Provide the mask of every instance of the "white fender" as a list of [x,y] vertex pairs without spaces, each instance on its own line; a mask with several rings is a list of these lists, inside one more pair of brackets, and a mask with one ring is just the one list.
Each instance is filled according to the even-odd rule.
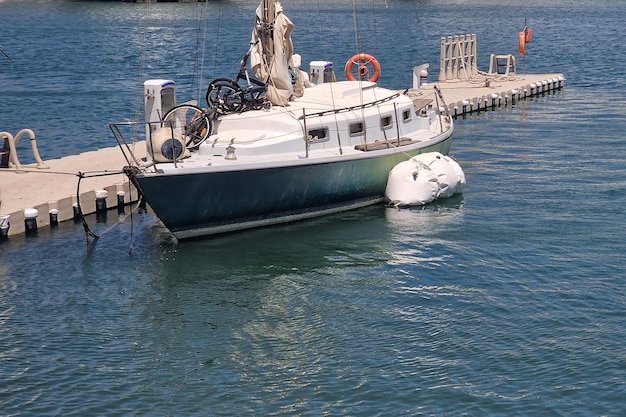
[[389,173],[387,185],[385,193],[385,200],[398,206],[423,205],[436,199],[439,191],[439,187],[436,173],[425,165],[411,159],[400,163],[393,168]]
[[466,178],[464,172],[459,164],[452,158],[448,156],[443,156],[453,168],[457,176],[457,184],[456,189],[454,193],[461,193],[465,187],[466,183]]
[[437,152],[431,152],[417,155],[411,159],[422,163],[430,168],[436,175],[439,186],[439,191],[436,198],[447,198],[456,193],[461,192],[465,185],[465,177],[458,163],[449,157]]
[[438,198],[446,198],[462,191],[466,183],[466,178],[459,164],[451,158],[435,151],[418,155],[395,166],[390,172],[385,193],[385,201],[397,206],[424,205]]
[[147,152],[152,158],[154,162],[172,162],[181,160],[186,156],[188,152],[185,147],[185,144],[180,133],[176,130],[169,127],[163,127],[156,130],[147,141]]

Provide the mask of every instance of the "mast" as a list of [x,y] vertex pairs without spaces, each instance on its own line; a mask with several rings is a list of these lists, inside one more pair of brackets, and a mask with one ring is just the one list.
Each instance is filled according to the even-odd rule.
[[267,85],[266,97],[275,105],[285,106],[294,92],[290,72],[289,70],[293,53],[293,45],[291,39],[291,34],[293,30],[293,24],[288,17],[284,15],[281,4],[275,0],[261,0],[256,10],[255,26],[252,36],[252,49],[250,57],[251,68],[257,77]]
[[275,0],[263,0],[263,13],[261,25],[261,41],[263,48],[264,60],[269,72],[273,63],[274,55],[274,30],[276,11],[275,4]]

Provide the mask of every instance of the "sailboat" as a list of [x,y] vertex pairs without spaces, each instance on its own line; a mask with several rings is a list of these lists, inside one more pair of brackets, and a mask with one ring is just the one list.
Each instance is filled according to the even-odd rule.
[[273,0],[262,0],[256,11],[255,23],[248,51],[242,59],[239,74],[233,78],[219,78],[210,83],[206,94],[207,106],[202,108],[188,103],[176,106],[172,80],[146,80],[146,132],[147,158],[138,159],[123,132],[124,123],[111,123],[110,127],[128,162],[125,172],[163,224],[180,240],[300,220],[358,208],[383,202],[388,175],[395,165],[421,153],[430,152],[449,153],[453,122],[438,97],[425,98],[419,90],[419,70],[413,67],[413,85],[400,92],[379,86],[380,63],[370,54],[360,53],[348,59],[345,69],[346,81],[338,81],[331,61],[311,61],[308,73],[301,69],[300,56],[295,54],[291,37],[294,25],[285,14],[280,3]]

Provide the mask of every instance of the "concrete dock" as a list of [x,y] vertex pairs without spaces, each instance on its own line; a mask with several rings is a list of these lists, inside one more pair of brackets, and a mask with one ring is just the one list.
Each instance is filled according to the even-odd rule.
[[[60,222],[73,219],[78,201],[83,214],[96,213],[96,192],[100,200],[104,199],[107,208],[116,207],[121,200],[126,204],[137,200],[137,192],[121,170],[127,163],[118,147],[113,147],[45,161],[46,169],[37,168],[37,164],[22,165],[21,169],[11,168],[0,168],[0,228],[3,222],[10,222],[8,236],[26,232],[25,216],[29,216],[33,209],[37,210],[36,223],[37,228],[50,225],[51,219]],[[145,142],[137,143],[137,149],[145,149]],[[137,155],[143,155],[140,150]],[[76,199],[79,194],[80,200]]]
[[[44,162],[48,169],[38,169],[36,164],[23,166],[21,170],[13,168],[0,168],[0,224],[10,222],[8,236],[24,233],[27,229],[25,222],[25,214],[30,215],[32,208],[37,210],[36,225],[42,227],[50,225],[51,213],[55,213],[59,222],[73,219],[78,200],[83,214],[96,213],[98,195],[101,203],[104,193],[107,208],[117,207],[119,200],[127,204],[137,199],[137,193],[121,170],[127,163],[118,147],[112,147]],[[420,88],[425,96],[433,96],[435,86],[441,91],[446,108],[453,116],[457,116],[494,107],[510,105],[522,99],[562,88],[565,80],[562,74],[482,74],[467,80],[455,79],[423,84]],[[145,156],[145,142],[136,143],[139,157]],[[78,191],[79,175],[83,176]]]
[[490,108],[514,104],[519,100],[538,95],[563,88],[566,79],[563,74],[555,73],[553,74],[510,74],[506,75],[496,74],[485,74],[478,77],[473,77],[470,81],[454,80],[423,85],[419,88],[425,92],[437,87],[442,93],[447,110],[454,116],[458,116]]

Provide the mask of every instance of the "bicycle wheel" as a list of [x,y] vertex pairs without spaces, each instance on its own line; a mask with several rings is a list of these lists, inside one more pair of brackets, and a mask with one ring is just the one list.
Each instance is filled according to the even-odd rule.
[[254,87],[246,94],[246,100],[248,107],[253,110],[262,110],[260,109],[268,110],[271,106],[271,102],[267,99],[266,94],[266,85]]
[[219,78],[212,81],[207,88],[206,99],[208,105],[217,109],[224,113],[236,113],[241,111],[243,107],[243,92],[240,86],[232,81],[231,79]]
[[165,126],[171,126],[181,134],[188,149],[197,148],[200,144],[206,140],[211,133],[213,126],[211,119],[204,110],[196,106],[188,104],[184,104],[175,107],[168,111],[163,119]]

